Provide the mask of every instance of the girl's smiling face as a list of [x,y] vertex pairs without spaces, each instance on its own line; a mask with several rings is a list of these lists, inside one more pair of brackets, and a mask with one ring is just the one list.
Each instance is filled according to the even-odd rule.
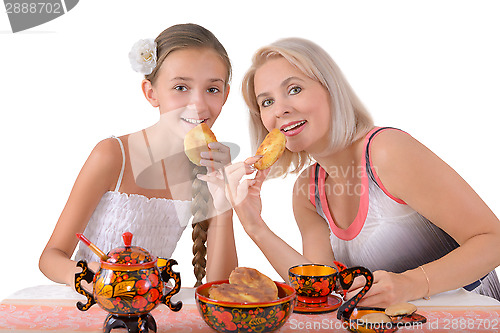
[[150,89],[143,87],[146,97],[152,105],[159,108],[162,117],[168,117],[170,124],[185,134],[190,129],[203,122],[211,127],[219,115],[229,93],[229,86],[226,81],[227,69],[221,58],[212,48],[190,48],[177,50],[169,54],[162,64],[157,79],[153,85],[145,79],[146,85],[149,83]]
[[254,79],[255,95],[260,111],[262,122],[268,131],[278,127],[287,137],[287,148],[293,152],[306,151],[311,154],[322,152],[328,145],[331,118],[330,105],[330,97],[327,89],[318,82],[310,78],[282,57],[276,57],[268,60],[256,70]]

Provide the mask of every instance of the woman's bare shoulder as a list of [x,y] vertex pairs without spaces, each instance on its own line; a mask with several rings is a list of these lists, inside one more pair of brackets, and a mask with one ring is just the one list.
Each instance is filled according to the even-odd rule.
[[384,130],[376,135],[372,140],[370,144],[370,156],[382,163],[394,161],[394,158],[403,157],[408,154],[411,154],[413,150],[425,148],[424,146],[409,134],[403,131],[397,130]]

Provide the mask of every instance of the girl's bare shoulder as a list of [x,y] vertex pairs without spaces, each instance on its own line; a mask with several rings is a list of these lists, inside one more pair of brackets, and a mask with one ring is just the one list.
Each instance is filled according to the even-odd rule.
[[121,149],[120,144],[116,138],[107,138],[97,143],[90,154],[86,162],[86,167],[91,169],[98,170],[101,176],[109,176],[110,178],[114,178],[115,174],[121,170],[122,163],[123,157]]

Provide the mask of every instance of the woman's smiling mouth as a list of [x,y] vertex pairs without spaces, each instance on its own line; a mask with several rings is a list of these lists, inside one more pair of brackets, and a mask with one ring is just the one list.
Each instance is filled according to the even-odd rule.
[[287,136],[293,136],[299,134],[304,128],[304,124],[308,121],[304,120],[301,120],[303,121],[298,121],[289,123],[282,126],[281,126],[280,130]]

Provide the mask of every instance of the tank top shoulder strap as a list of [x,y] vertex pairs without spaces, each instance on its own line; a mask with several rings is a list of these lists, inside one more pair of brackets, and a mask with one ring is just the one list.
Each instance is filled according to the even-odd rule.
[[123,177],[125,166],[126,159],[125,154],[124,146],[123,143],[120,138],[116,137],[117,136],[112,136],[112,138],[114,138],[119,142],[121,150],[122,156],[122,165],[118,180],[115,188],[115,192],[117,192],[119,189],[120,188]]
[[311,203],[315,206],[317,210],[321,210],[321,199],[319,191],[319,178],[321,174],[322,167],[316,162],[311,168],[310,174],[309,185],[308,187],[309,191],[309,199]]
[[369,177],[385,194],[395,201],[401,204],[407,204],[403,200],[396,198],[392,195],[389,192],[383,185],[380,180],[372,164],[370,153],[370,145],[372,141],[375,136],[383,131],[388,130],[393,130],[405,132],[397,128],[391,127],[376,127],[367,134],[365,146],[365,150],[366,170]]

